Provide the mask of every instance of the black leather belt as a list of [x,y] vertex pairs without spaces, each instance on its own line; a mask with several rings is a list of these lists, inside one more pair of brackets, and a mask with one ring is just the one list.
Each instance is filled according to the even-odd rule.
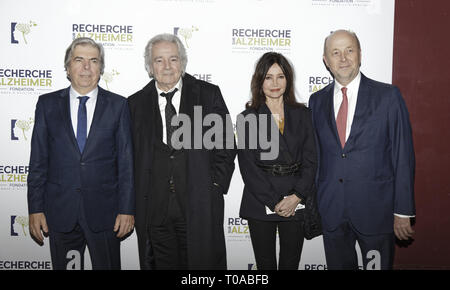
[[265,165],[267,164],[258,164],[256,165],[264,171],[274,176],[295,176],[300,174],[300,168],[301,164],[299,161],[298,163],[294,163],[289,165],[281,164]]

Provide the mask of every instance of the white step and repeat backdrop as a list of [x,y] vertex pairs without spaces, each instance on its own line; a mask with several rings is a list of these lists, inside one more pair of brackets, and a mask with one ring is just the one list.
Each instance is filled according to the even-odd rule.
[[[147,84],[149,79],[144,67],[143,48],[152,36],[163,32],[177,34],[186,46],[188,54],[187,72],[200,79],[219,85],[232,116],[239,114],[250,97],[250,81],[256,60],[266,51],[277,51],[289,58],[295,67],[297,96],[299,101],[307,102],[310,95],[333,81],[322,62],[323,40],[331,31],[342,28],[354,31],[358,34],[362,45],[362,70],[366,75],[384,82],[391,82],[393,46],[394,0],[144,0],[117,1],[113,0],[2,0],[0,4],[0,249],[0,269],[51,269],[48,240],[40,247],[30,238],[26,198],[28,166],[35,105],[39,95],[69,86],[63,66],[64,51],[74,38],[82,36],[90,37],[104,45],[106,52],[106,68],[99,85],[127,97]],[[243,186],[236,160],[236,169],[229,192],[225,199],[226,208],[224,224],[229,269],[241,270],[256,269],[246,220],[239,219],[239,209]],[[305,241],[300,269],[326,269],[322,238],[318,237],[310,241]],[[138,269],[137,240],[134,234],[122,243],[122,269]],[[85,263],[90,267],[89,258]]]

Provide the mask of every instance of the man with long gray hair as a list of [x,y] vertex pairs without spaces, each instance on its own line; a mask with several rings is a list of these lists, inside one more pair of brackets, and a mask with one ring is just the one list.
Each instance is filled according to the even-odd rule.
[[32,138],[28,182],[29,225],[32,236],[39,244],[43,244],[44,236],[48,233],[53,269],[84,269],[84,249],[88,246],[93,269],[120,269],[120,240],[132,231],[134,226],[135,196],[133,180],[133,162],[131,128],[128,104],[125,98],[97,86],[104,69],[104,51],[102,46],[89,38],[76,38],[68,48],[65,55],[65,68],[71,85],[67,88],[40,96],[36,106],[35,121]]
[[[209,150],[203,146],[197,147],[208,126],[199,128],[200,140],[193,133],[195,124],[204,124],[202,115],[217,115],[222,124],[232,124],[225,121],[228,111],[219,87],[196,79],[185,72],[187,63],[186,50],[177,36],[169,34],[160,34],[150,40],[145,49],[145,67],[152,80],[141,90],[128,98],[132,117],[135,158],[135,183],[137,194],[136,225],[138,239],[140,264],[142,269],[226,269],[226,253],[223,227],[224,211],[224,196],[227,192],[234,168],[235,151],[224,145]],[[177,116],[185,115],[183,127],[189,129],[184,131],[182,148],[175,145],[177,127],[173,123]]]

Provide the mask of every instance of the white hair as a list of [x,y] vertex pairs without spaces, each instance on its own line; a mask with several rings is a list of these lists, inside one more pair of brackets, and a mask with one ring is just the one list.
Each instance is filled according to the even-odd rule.
[[147,44],[145,48],[144,56],[145,60],[145,68],[151,78],[155,77],[152,70],[152,59],[153,61],[152,51],[153,45],[157,44],[157,43],[165,41],[170,42],[176,44],[178,49],[178,53],[180,58],[182,75],[184,75],[186,69],[187,63],[187,57],[186,50],[180,39],[176,35],[165,33],[163,34],[159,34],[150,39]]

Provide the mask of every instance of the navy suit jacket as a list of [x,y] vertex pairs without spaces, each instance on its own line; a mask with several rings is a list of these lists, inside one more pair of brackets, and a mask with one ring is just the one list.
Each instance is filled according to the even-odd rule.
[[91,230],[95,232],[113,229],[117,214],[128,214],[133,215],[135,211],[135,194],[133,182],[133,159],[130,116],[126,99],[103,89],[99,87],[97,101],[91,126],[84,150],[82,155],[79,150],[71,121],[69,99],[69,88],[46,94],[40,96],[36,106],[34,127],[31,144],[31,152],[28,181],[28,205],[30,214],[44,212],[50,231],[69,232],[75,227],[80,210],[80,202],[83,202],[86,220]]
[[400,92],[395,86],[378,82],[361,75],[361,81],[357,98],[356,108],[350,134],[344,148],[341,147],[337,131],[333,104],[334,82],[311,96],[309,103],[313,117],[313,124],[316,130],[319,162],[318,181],[318,204],[324,228],[329,231],[334,230],[346,217],[362,234],[373,234],[392,233],[394,214],[415,215],[414,196],[414,178],[415,162],[409,114]]

